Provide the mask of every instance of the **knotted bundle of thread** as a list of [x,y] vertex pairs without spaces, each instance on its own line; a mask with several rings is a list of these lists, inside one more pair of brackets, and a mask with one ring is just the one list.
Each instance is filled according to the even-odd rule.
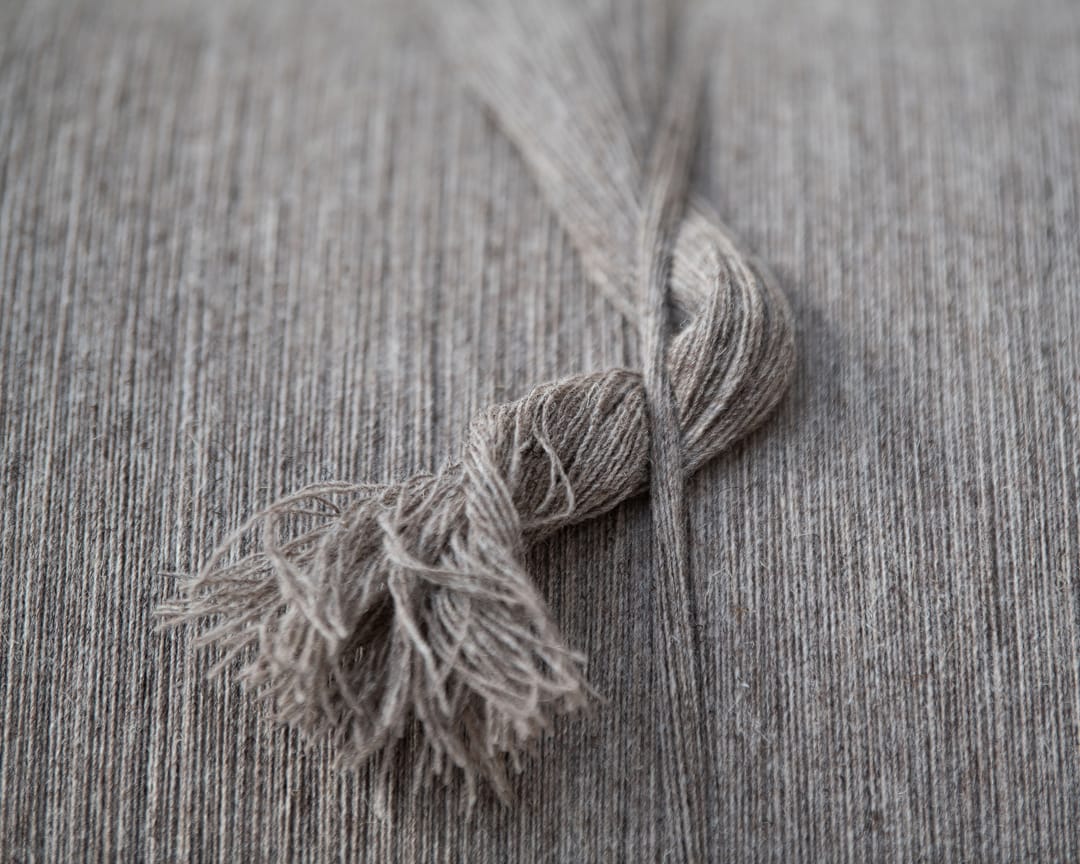
[[[435,474],[414,476],[396,485],[333,483],[309,487],[268,507],[228,539],[164,612],[170,622],[216,620],[199,642],[225,649],[220,666],[243,654],[242,679],[272,700],[281,719],[315,738],[330,739],[340,760],[354,765],[381,751],[387,758],[408,728],[422,730],[417,771],[438,774],[449,764],[462,768],[471,786],[477,774],[507,793],[506,767],[558,716],[588,702],[583,657],[567,645],[523,563],[526,549],[568,525],[598,516],[652,486],[653,506],[675,525],[670,537],[658,526],[658,546],[675,578],[685,566],[679,507],[683,479],[762,422],[784,393],[794,361],[788,306],[763,268],[741,252],[702,202],[683,207],[700,88],[701,52],[691,48],[677,65],[644,169],[634,142],[631,119],[617,101],[592,28],[566,26],[571,6],[528,22],[521,7],[512,16],[476,8],[452,18],[447,33],[463,28],[481,48],[461,57],[461,69],[519,148],[578,249],[591,279],[639,329],[646,347],[645,371],[615,369],[542,384],[520,400],[490,408],[472,420],[461,457]],[[668,308],[683,326],[671,340],[664,338]],[[256,534],[255,552],[234,560],[233,550]],[[686,681],[671,679],[672,697],[685,700]]]

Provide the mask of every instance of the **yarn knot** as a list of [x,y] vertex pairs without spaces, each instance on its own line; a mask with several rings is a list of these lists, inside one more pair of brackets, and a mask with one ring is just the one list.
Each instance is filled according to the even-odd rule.
[[[273,703],[280,719],[313,737],[330,740],[340,761],[354,765],[382,752],[384,773],[400,738],[411,728],[421,732],[415,758],[420,775],[442,774],[449,764],[463,770],[471,787],[478,775],[508,795],[506,769],[557,716],[587,704],[584,657],[567,644],[524,564],[526,549],[561,529],[606,512],[650,488],[665,577],[676,592],[686,552],[681,505],[683,479],[759,424],[776,405],[788,384],[794,355],[788,306],[766,271],[742,253],[701,201],[684,206],[698,84],[678,80],[667,118],[658,123],[653,157],[643,175],[636,265],[624,267],[583,250],[594,283],[610,289],[616,274],[636,270],[640,305],[625,311],[643,335],[644,370],[614,369],[541,384],[520,400],[486,409],[471,422],[460,458],[435,474],[419,474],[396,484],[327,483],[308,487],[267,507],[226,540],[163,613],[169,622],[215,621],[198,641],[224,652],[218,668],[243,655],[242,680]],[[499,93],[485,95],[514,135],[573,236],[581,214],[597,203],[567,177],[577,162],[553,169],[542,116],[525,120]],[[668,312],[682,327],[668,339]],[[559,123],[574,112],[556,111]],[[234,557],[237,547],[255,550]]]

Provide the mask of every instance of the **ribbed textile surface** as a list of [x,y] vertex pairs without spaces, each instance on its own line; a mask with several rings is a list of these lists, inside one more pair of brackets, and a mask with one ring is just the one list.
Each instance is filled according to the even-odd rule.
[[[595,290],[518,156],[440,58],[418,6],[373,2],[17,0],[0,5],[0,851],[3,861],[648,861],[680,858],[658,741],[669,715],[651,645],[652,538],[646,498],[546,542],[528,562],[568,640],[589,655],[588,679],[606,699],[592,715],[564,720],[514,780],[516,803],[507,809],[485,791],[466,821],[460,784],[412,795],[404,761],[383,818],[372,810],[372,775],[335,772],[330,751],[306,748],[235,685],[202,678],[214,658],[192,651],[188,631],[155,632],[153,610],[251,510],[304,483],[339,477],[388,482],[444,463],[476,411],[562,375],[641,363],[636,335]],[[1076,860],[1080,844],[1080,8],[1073,2],[768,2],[719,5],[705,139],[693,187],[777,274],[794,312],[799,350],[794,385],[774,419],[689,484],[692,585],[700,618],[709,792],[708,857],[717,860]],[[630,22],[651,20],[614,2],[612,39],[637,40]]]

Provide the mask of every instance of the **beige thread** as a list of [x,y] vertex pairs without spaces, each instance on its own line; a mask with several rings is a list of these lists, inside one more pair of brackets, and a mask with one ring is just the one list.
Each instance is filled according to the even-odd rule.
[[[765,270],[744,255],[701,201],[683,208],[700,98],[701,47],[683,46],[647,161],[630,146],[629,119],[614,93],[592,33],[576,25],[569,8],[547,16],[497,9],[447,17],[447,45],[469,32],[474,50],[460,51],[459,67],[521,153],[579,251],[590,278],[643,335],[645,372],[617,369],[540,385],[523,399],[483,411],[470,425],[461,459],[433,475],[418,475],[395,485],[334,483],[311,486],[266,508],[228,538],[163,613],[168,623],[217,620],[197,641],[225,651],[218,669],[238,655],[255,656],[241,671],[245,682],[273,701],[280,719],[314,737],[330,738],[343,762],[354,764],[382,751],[386,771],[396,743],[415,722],[427,744],[417,755],[417,772],[442,774],[447,762],[464,770],[470,789],[479,775],[507,796],[505,757],[516,758],[556,715],[585,706],[590,691],[583,677],[584,658],[566,644],[522,562],[524,550],[562,527],[596,517],[649,487],[657,542],[661,622],[689,613],[683,479],[763,421],[786,390],[795,358],[788,306]],[[674,763],[700,772],[700,723],[694,722],[697,687],[692,646],[672,640],[664,631],[660,641],[671,710],[690,721],[668,746]],[[689,789],[677,809],[688,824],[701,814],[700,789]],[[255,532],[261,540],[257,550],[235,561],[230,553]],[[666,340],[668,303],[683,328]]]

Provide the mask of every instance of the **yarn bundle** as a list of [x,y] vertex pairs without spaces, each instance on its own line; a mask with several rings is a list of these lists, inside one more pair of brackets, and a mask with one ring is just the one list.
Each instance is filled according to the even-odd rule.
[[[587,15],[566,2],[532,12],[527,5],[473,3],[441,15],[442,36],[455,67],[513,142],[580,255],[587,276],[640,333],[643,370],[615,369],[542,384],[521,399],[489,408],[473,418],[460,457],[434,474],[416,475],[396,484],[332,483],[311,486],[270,505],[229,537],[163,612],[168,623],[213,622],[198,640],[221,651],[221,666],[243,657],[242,680],[272,703],[280,719],[314,738],[329,740],[342,763],[355,765],[381,753],[385,767],[407,730],[417,729],[416,771],[430,777],[456,765],[472,788],[478,776],[508,795],[507,770],[556,717],[584,706],[590,698],[583,658],[563,637],[523,562],[527,549],[567,526],[593,518],[648,490],[651,498],[659,573],[655,589],[665,617],[690,614],[684,479],[764,421],[788,386],[795,356],[787,302],[763,267],[741,251],[712,212],[688,193],[706,61],[704,46],[688,26],[675,35],[668,75],[644,152],[635,125],[641,121],[617,87],[618,62]],[[671,709],[686,717],[689,737],[665,744],[693,763],[695,666],[691,647],[660,642]]]

